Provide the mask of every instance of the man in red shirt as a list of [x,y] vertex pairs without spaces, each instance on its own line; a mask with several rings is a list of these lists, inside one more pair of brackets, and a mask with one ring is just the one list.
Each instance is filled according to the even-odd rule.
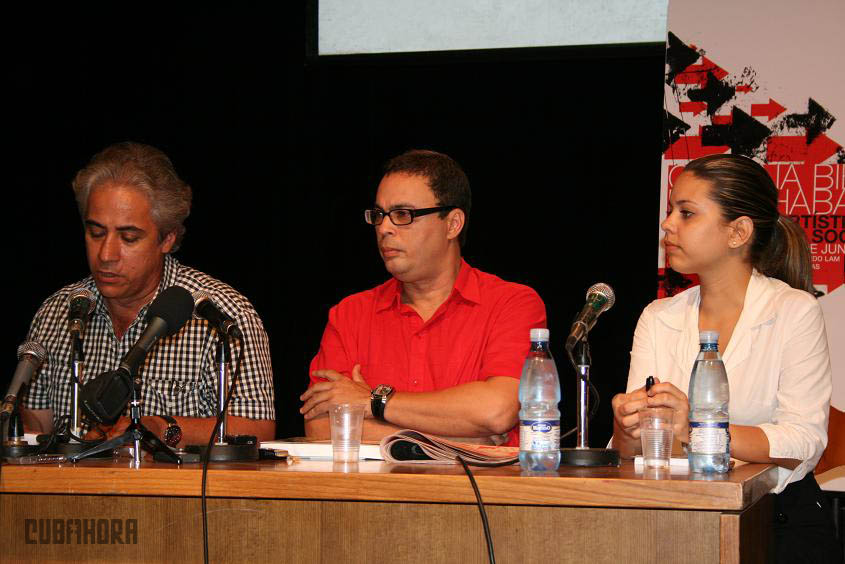
[[365,211],[365,220],[374,226],[379,252],[392,279],[376,288],[347,297],[331,310],[318,354],[312,359],[310,386],[301,398],[307,437],[326,439],[330,434],[327,410],[332,403],[365,403],[364,440],[376,440],[403,427],[447,437],[473,438],[483,442],[502,442],[496,438],[507,433],[507,444],[518,445],[518,387],[522,366],[529,349],[529,329],[546,325],[545,305],[535,291],[526,286],[512,283],[470,267],[461,256],[471,204],[469,181],[460,166],[445,154],[414,149],[387,162],[373,209]]

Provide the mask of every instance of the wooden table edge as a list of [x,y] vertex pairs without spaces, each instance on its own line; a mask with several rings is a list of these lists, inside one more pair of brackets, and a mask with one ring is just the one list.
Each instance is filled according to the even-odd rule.
[[[770,490],[776,482],[777,472],[775,466],[755,465],[756,469],[746,467],[739,482],[698,482],[685,479],[657,482],[641,479],[581,476],[525,477],[517,475],[486,475],[480,471],[475,475],[484,503],[495,505],[532,505],[742,511]],[[476,503],[475,497],[466,475],[428,473],[418,467],[401,472],[346,473],[275,470],[271,466],[267,470],[209,469],[207,496],[225,498],[371,501],[421,503]],[[201,473],[200,468],[169,468],[160,466],[134,469],[124,467],[48,466],[27,466],[5,465],[0,470],[0,493],[200,497]]]

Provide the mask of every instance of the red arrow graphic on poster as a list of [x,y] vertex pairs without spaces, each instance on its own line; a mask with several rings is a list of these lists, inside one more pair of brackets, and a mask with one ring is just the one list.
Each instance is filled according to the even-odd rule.
[[669,160],[689,160],[713,154],[721,154],[726,152],[731,148],[728,146],[703,146],[701,136],[683,136],[668,148],[664,154],[664,159]]
[[674,81],[677,84],[696,84],[705,87],[707,82],[707,75],[709,71],[719,80],[724,79],[729,73],[705,57],[702,57],[702,63],[688,66],[684,71],[675,76]]
[[681,113],[691,113],[694,115],[704,112],[707,108],[706,102],[698,101],[688,101],[684,102],[679,102],[679,109]]
[[840,149],[840,145],[821,133],[809,146],[806,142],[806,136],[791,136],[771,137],[767,142],[767,162],[792,162],[821,163],[833,155]]
[[759,117],[766,116],[769,122],[787,109],[770,98],[768,104],[752,104],[751,109],[751,115],[754,117]]

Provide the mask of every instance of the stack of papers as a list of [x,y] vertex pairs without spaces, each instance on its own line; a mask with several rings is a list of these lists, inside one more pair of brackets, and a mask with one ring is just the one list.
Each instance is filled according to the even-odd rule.
[[[287,440],[260,442],[260,448],[264,449],[281,450],[286,450],[290,456],[308,460],[333,460],[333,454],[331,441],[317,441],[309,442],[293,439]],[[379,443],[367,444],[361,443],[359,451],[359,460],[383,460],[381,453]]]

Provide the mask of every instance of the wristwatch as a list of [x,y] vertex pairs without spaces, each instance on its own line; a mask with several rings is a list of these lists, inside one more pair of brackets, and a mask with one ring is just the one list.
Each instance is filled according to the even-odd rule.
[[175,448],[181,440],[183,435],[181,427],[173,417],[166,415],[157,415],[168,424],[162,435],[162,439],[166,445],[172,448]]
[[380,384],[371,393],[371,410],[374,417],[382,421],[385,421],[384,416],[385,407],[388,401],[394,393],[394,388],[388,385]]

